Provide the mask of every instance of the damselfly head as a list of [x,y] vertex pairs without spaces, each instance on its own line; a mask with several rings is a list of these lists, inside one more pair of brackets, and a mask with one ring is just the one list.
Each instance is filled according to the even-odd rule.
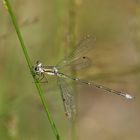
[[35,65],[33,67],[33,72],[36,74],[40,74],[44,72],[42,63],[39,61],[37,61]]

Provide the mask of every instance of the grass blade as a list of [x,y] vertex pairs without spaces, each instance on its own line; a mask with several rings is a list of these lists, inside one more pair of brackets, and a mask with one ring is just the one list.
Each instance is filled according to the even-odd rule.
[[10,16],[13,24],[15,28],[17,35],[21,45],[22,50],[24,55],[29,68],[31,73],[32,73],[33,78],[35,82],[36,87],[38,91],[38,93],[40,97],[45,110],[50,124],[55,136],[57,140],[60,140],[59,134],[55,124],[48,108],[48,104],[45,98],[45,96],[44,91],[43,91],[39,82],[34,76],[32,72],[32,65],[31,60],[30,58],[27,50],[23,39],[18,25],[17,22],[16,18],[14,14],[10,3],[9,4],[9,0],[4,0],[3,2],[6,9],[7,9]]

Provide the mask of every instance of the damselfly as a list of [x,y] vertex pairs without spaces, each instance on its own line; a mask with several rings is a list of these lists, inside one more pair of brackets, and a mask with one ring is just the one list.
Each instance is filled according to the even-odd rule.
[[44,79],[46,79],[47,81],[46,74],[49,75],[56,76],[57,78],[58,84],[60,88],[61,92],[61,95],[64,106],[65,113],[66,115],[69,119],[73,119],[76,111],[75,110],[74,99],[72,91],[72,87],[68,86],[68,84],[66,81],[66,79],[70,79],[75,81],[79,83],[81,83],[101,89],[106,91],[109,93],[116,94],[126,98],[127,99],[133,99],[133,98],[130,94],[120,91],[115,90],[104,86],[102,85],[97,84],[93,82],[84,81],[84,80],[78,78],[72,77],[66,74],[61,72],[61,68],[65,67],[66,66],[70,66],[75,63],[78,64],[87,63],[88,59],[88,57],[82,56],[91,49],[92,49],[93,46],[96,40],[97,39],[93,36],[91,35],[87,35],[83,40],[78,43],[73,51],[66,57],[55,66],[47,66],[38,61],[36,63],[33,67],[33,71],[39,82],[40,82]]

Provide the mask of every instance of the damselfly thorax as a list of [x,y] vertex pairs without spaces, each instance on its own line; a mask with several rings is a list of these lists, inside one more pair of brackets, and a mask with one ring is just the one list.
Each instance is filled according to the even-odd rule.
[[[44,66],[41,62],[37,61],[35,65],[33,67],[33,72],[34,74],[39,76],[42,75],[46,74],[49,75],[54,76],[65,77],[65,75],[63,73],[59,72],[58,68],[55,66]],[[40,80],[39,78],[38,80]]]
[[57,75],[58,71],[58,69],[54,66],[43,66],[41,62],[37,61],[35,65],[33,67],[33,72],[38,75],[40,74],[44,74],[45,73],[49,75]]

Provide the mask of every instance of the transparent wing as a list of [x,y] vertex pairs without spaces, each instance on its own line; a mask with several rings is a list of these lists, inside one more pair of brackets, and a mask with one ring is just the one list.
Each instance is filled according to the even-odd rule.
[[62,100],[63,102],[65,113],[68,119],[73,120],[75,116],[76,110],[74,100],[73,94],[73,90],[71,86],[69,85],[68,84],[64,78],[60,77],[57,78],[57,79],[59,87],[60,87]]
[[57,67],[60,68],[64,67],[65,65],[69,65],[75,61],[80,58],[84,58],[83,55],[93,48],[93,46],[96,40],[95,36],[91,35],[87,35],[85,38],[78,43],[73,51],[66,57],[61,61],[58,63]]
[[56,67],[59,69],[63,68],[64,69],[68,69],[79,70],[85,68],[86,68],[91,65],[92,62],[90,58],[83,56],[85,57],[81,57],[73,61],[69,61],[69,63],[66,63],[64,67]]

